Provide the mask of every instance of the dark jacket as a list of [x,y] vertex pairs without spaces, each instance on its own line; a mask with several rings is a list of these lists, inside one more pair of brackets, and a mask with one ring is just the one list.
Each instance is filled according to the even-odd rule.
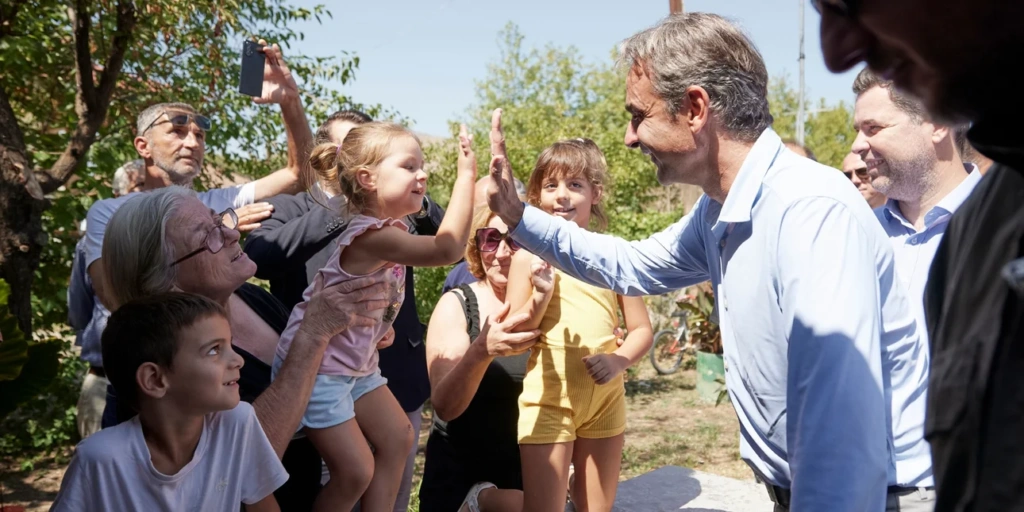
[[1018,118],[1002,124],[976,123],[969,135],[973,145],[996,162],[953,216],[935,256],[925,294],[925,308],[932,355],[925,434],[932,447],[937,493],[936,512],[959,511],[1024,511],[1024,307],[1024,150]]
[[[275,207],[272,216],[261,223],[261,227],[251,233],[245,243],[244,251],[257,265],[256,277],[270,281],[271,293],[290,309],[302,300],[302,295],[319,269],[326,265],[335,248],[333,242],[347,225],[339,215],[318,203],[306,192],[295,195],[278,195],[267,200]],[[389,381],[388,386],[406,412],[411,412],[420,407],[429,396],[430,388],[426,370],[424,338],[425,328],[418,317],[414,292],[413,268],[409,267],[406,273],[406,295],[401,309],[394,323],[396,338],[392,346],[380,351],[380,366],[382,373]],[[414,218],[414,232],[423,235],[435,235],[445,211],[428,198],[427,214],[422,218]]]

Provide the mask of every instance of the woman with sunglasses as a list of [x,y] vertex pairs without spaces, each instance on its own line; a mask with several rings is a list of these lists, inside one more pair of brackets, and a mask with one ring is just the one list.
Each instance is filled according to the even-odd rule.
[[522,510],[522,477],[517,439],[518,401],[530,349],[538,332],[510,333],[526,317],[508,318],[508,305],[504,303],[509,266],[518,247],[508,235],[508,227],[487,208],[476,209],[471,228],[475,240],[467,248],[465,256],[470,271],[479,281],[453,289],[442,296],[432,314],[427,332],[427,363],[432,392],[431,401],[435,416],[426,448],[426,461],[419,495],[421,512]]
[[[363,298],[384,295],[383,285],[368,286],[370,280],[355,280],[336,287],[326,287],[313,295],[301,328],[293,343],[293,350],[272,384],[271,367],[279,337],[287,323],[289,311],[267,292],[247,282],[257,269],[239,247],[238,217],[232,209],[217,213],[202,204],[194,191],[176,185],[130,198],[110,219],[103,243],[101,260],[115,307],[133,299],[174,290],[198,294],[219,302],[229,313],[233,349],[245,359],[238,382],[241,399],[252,404],[261,425],[290,476],[286,484],[274,493],[282,510],[310,510],[320,488],[321,458],[306,438],[291,440],[311,393],[311,385],[330,337],[353,326],[369,324],[387,305],[385,301],[370,301]],[[126,420],[131,410],[108,400],[108,408],[117,407],[120,420]]]

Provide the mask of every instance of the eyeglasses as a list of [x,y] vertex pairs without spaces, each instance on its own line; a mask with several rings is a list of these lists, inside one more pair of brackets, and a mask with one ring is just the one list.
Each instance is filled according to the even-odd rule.
[[811,4],[820,15],[826,10],[846,18],[855,18],[859,10],[861,0],[811,0]]
[[519,250],[520,246],[510,237],[509,233],[502,233],[497,228],[491,227],[480,228],[476,231],[475,240],[477,248],[481,253],[487,253],[497,251],[501,242],[505,241],[510,251],[515,252]]
[[201,246],[197,249],[178,259],[171,264],[172,267],[205,251],[215,254],[222,250],[225,244],[224,232],[224,228],[232,230],[238,225],[238,218],[236,212],[230,208],[217,215],[213,228],[207,233]]
[[[163,112],[140,133],[140,136],[145,133],[154,126],[169,122],[176,128],[187,127],[189,123],[194,122],[198,128],[204,131],[209,131],[212,127],[212,123],[210,119],[202,115],[194,113]],[[164,115],[168,116],[166,120],[160,120]]]
[[852,171],[843,171],[847,178],[852,180],[853,175],[856,174],[859,180],[865,181],[869,179],[868,171],[865,166],[861,168],[857,168]]

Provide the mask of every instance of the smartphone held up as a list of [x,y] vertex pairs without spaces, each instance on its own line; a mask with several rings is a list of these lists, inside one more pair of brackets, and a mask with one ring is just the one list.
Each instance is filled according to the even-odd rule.
[[241,59],[241,70],[239,86],[239,92],[243,94],[259,98],[262,94],[262,89],[263,85],[266,56],[262,51],[264,46],[252,41],[246,40],[243,44]]

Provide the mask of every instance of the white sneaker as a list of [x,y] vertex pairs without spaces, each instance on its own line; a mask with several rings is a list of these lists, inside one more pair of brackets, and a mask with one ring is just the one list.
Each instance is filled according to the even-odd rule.
[[468,492],[464,501],[460,507],[458,512],[481,512],[478,501],[479,494],[482,490],[490,488],[496,488],[496,486],[489,482],[477,482]]

